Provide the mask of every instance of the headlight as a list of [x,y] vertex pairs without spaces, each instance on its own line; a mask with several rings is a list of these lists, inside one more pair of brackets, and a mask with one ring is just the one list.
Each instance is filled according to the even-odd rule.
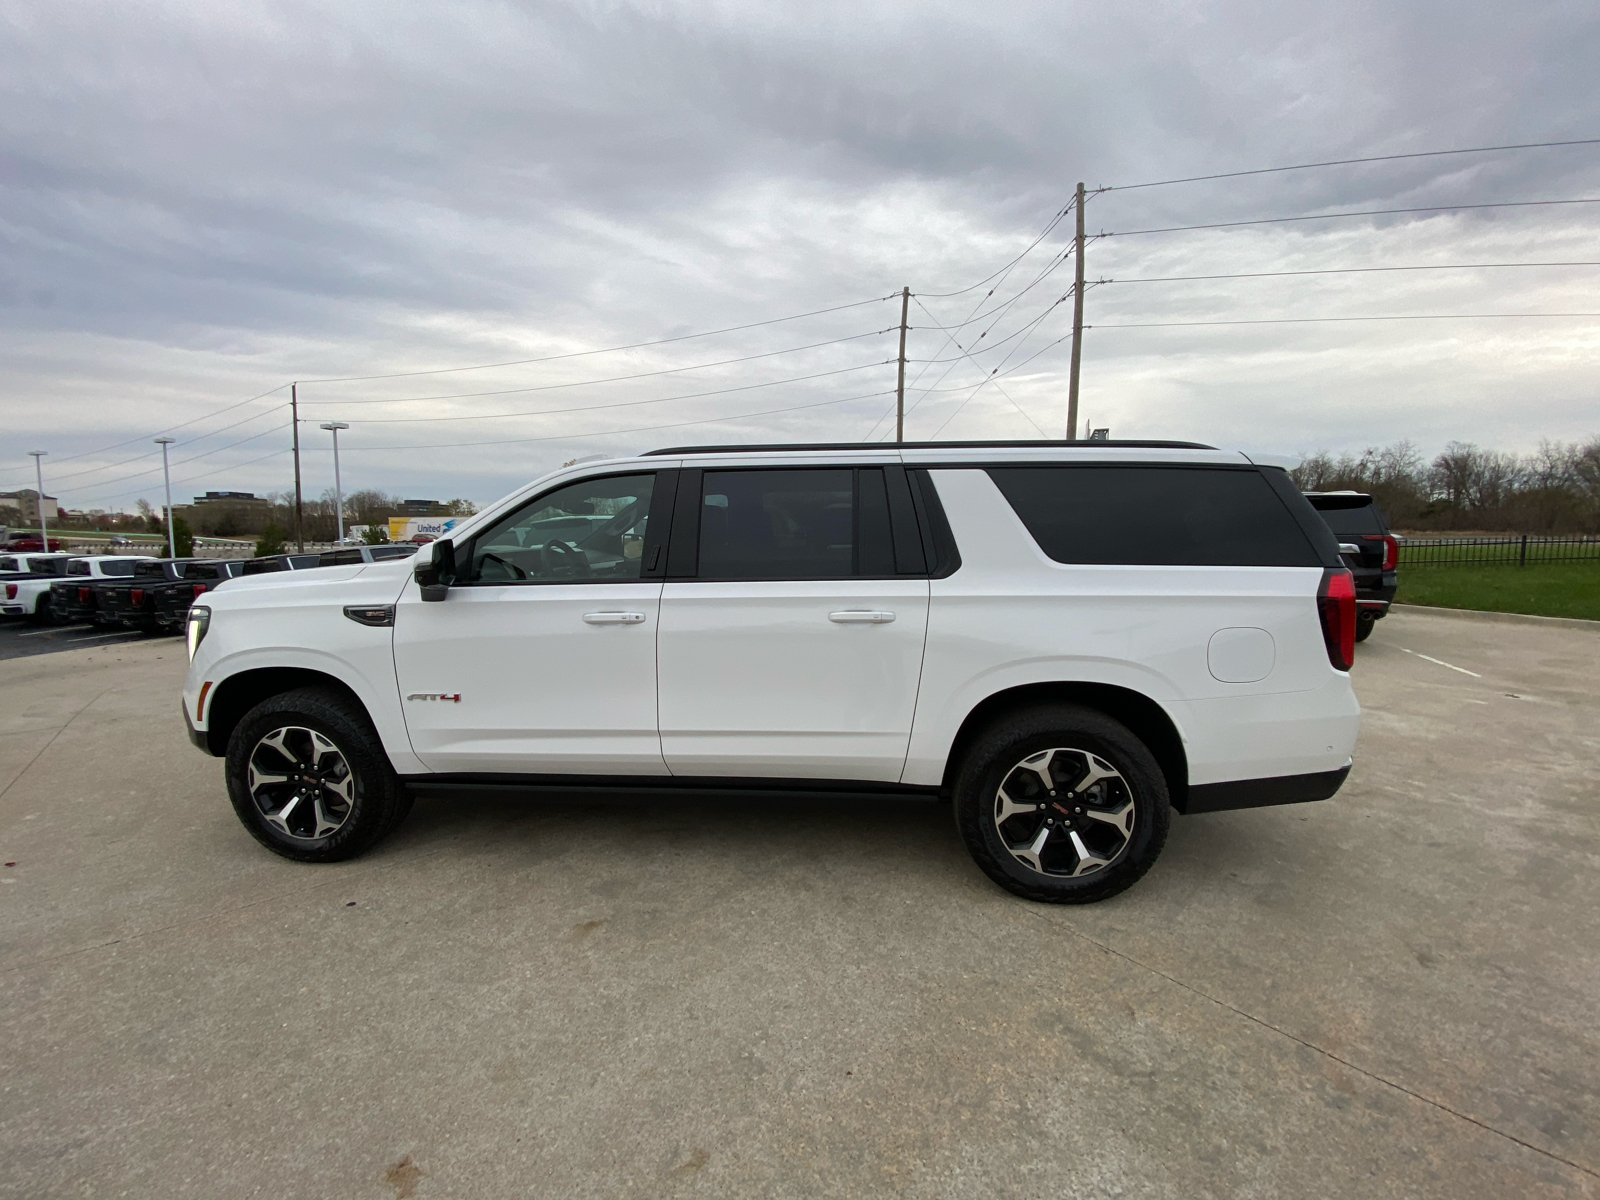
[[188,657],[191,663],[208,630],[211,615],[211,611],[207,606],[195,605],[189,609],[186,626],[186,641]]

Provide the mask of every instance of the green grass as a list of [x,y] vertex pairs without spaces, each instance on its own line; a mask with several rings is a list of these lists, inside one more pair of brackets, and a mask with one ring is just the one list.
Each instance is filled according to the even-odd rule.
[[1600,561],[1518,567],[1513,565],[1412,567],[1401,565],[1397,603],[1600,620]]

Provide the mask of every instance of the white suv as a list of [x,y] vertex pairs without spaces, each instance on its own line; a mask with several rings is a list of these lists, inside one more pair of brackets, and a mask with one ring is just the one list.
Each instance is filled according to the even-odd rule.
[[226,783],[240,820],[270,850],[306,862],[347,858],[370,847],[403,820],[413,795],[558,786],[723,788],[918,794],[949,800],[976,863],[1000,885],[1033,900],[1084,902],[1109,897],[1139,879],[1161,851],[1172,810],[1187,814],[1329,798],[1348,774],[1360,716],[1348,673],[1354,646],[1355,596],[1332,533],[1281,470],[1186,442],[690,448],[575,466],[542,478],[461,525],[410,561],[230,579],[190,611],[184,710],[196,745],[226,760]]

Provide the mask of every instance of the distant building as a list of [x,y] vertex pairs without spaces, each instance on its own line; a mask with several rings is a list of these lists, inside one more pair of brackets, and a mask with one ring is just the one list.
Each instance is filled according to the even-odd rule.
[[441,516],[447,514],[447,506],[440,501],[423,499],[407,499],[403,501],[402,511],[399,515],[407,517],[424,517]]
[[[32,489],[24,489],[13,492],[0,492],[0,524],[37,527],[39,523],[39,491]],[[53,524],[60,520],[60,512],[56,498],[45,495],[44,500],[44,514],[47,521]]]
[[232,537],[254,536],[262,533],[271,519],[273,506],[271,501],[248,492],[224,491],[210,491],[195,497],[192,505],[173,505],[174,516],[185,521],[193,533],[203,536]]

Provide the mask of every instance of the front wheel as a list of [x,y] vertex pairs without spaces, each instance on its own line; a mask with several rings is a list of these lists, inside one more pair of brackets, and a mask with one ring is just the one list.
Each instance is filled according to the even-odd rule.
[[225,768],[228,790],[236,814],[255,839],[280,856],[307,862],[340,861],[365,852],[397,827],[409,812],[412,798],[399,783],[379,739],[363,711],[342,696],[324,689],[300,689],[269,698],[248,712],[229,737]]
[[1152,866],[1164,844],[1170,820],[1168,791],[1160,767],[1144,743],[1119,722],[1086,707],[1058,705],[1024,711],[1001,720],[982,734],[966,755],[956,779],[953,798],[958,825],[975,862],[994,882],[1021,897],[1052,903],[1091,903],[1109,898],[1131,886]]

